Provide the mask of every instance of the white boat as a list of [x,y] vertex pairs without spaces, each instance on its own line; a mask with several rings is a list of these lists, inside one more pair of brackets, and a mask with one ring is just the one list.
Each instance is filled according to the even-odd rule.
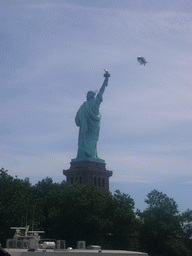
[[[96,245],[91,245],[86,248],[86,241],[77,241],[77,249],[73,249],[70,247],[66,248],[65,240],[50,241],[46,241],[40,244],[40,238],[39,234],[45,231],[28,231],[29,225],[25,227],[13,227],[10,229],[15,229],[16,231],[13,239],[6,239],[6,248],[3,250],[12,256],[70,256],[96,256],[96,254],[105,254],[102,256],[148,256],[148,254],[143,252],[139,252],[122,250],[103,250],[100,246]],[[1,253],[2,255],[9,256],[5,254]]]

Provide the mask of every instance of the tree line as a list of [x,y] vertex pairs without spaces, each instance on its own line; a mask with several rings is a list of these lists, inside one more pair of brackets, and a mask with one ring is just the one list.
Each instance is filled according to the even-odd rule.
[[69,184],[63,180],[61,183],[54,183],[52,178],[48,177],[34,185],[30,184],[28,177],[23,180],[9,175],[7,170],[2,168],[0,171],[0,242],[4,248],[6,239],[13,237],[13,230],[9,229],[13,226],[21,226],[30,225],[30,229],[35,230],[44,230],[43,238],[66,240],[67,246],[76,247],[78,241],[86,241],[87,245],[95,244],[100,245],[104,249],[120,249],[138,251],[145,251],[151,256],[192,256],[192,210],[188,209],[184,213],[179,213],[177,203],[171,198],[161,192],[154,190],[146,195],[147,208],[142,211],[134,209],[135,202],[130,195],[122,193],[118,190],[113,193],[103,193],[97,190],[92,186],[81,184]]

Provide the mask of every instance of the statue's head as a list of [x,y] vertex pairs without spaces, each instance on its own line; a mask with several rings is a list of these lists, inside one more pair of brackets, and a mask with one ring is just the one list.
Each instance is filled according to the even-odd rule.
[[87,100],[89,100],[93,98],[94,98],[96,93],[93,91],[88,91],[87,96]]

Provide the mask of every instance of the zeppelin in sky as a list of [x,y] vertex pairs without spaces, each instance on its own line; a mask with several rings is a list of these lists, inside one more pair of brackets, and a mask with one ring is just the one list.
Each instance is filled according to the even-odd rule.
[[144,67],[146,63],[149,63],[147,62],[146,61],[144,57],[138,56],[140,57],[137,57],[138,62],[142,65],[143,63],[144,65]]

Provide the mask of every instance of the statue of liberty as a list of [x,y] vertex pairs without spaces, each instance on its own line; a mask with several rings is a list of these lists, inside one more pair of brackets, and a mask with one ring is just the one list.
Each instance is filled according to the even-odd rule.
[[78,147],[77,157],[74,159],[72,159],[72,162],[81,161],[88,161],[105,162],[105,161],[99,158],[97,154],[97,142],[99,137],[100,125],[101,115],[99,111],[100,105],[103,100],[103,94],[108,83],[108,78],[109,80],[110,75],[108,70],[104,69],[105,71],[104,77],[105,77],[103,84],[100,89],[97,95],[94,91],[88,91],[87,96],[87,101],[84,102],[79,109],[76,115],[75,120],[76,124],[79,128]]

